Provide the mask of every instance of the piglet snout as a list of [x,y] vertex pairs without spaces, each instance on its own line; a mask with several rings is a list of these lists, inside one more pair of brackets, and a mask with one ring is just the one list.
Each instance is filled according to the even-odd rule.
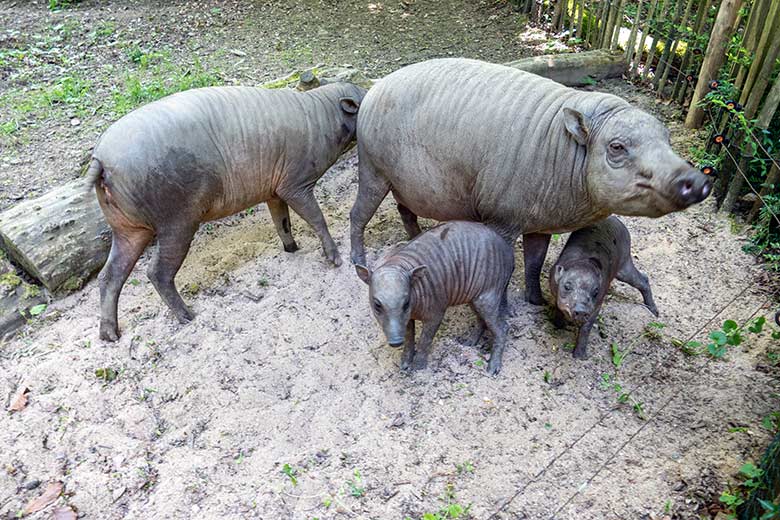
[[402,346],[403,344],[403,338],[395,338],[391,339],[388,339],[388,343],[391,347],[398,348]]
[[576,305],[572,311],[572,317],[574,322],[578,324],[582,324],[582,323],[586,322],[590,315],[590,310],[584,306]]
[[702,201],[708,197],[712,190],[712,181],[696,169],[691,169],[685,173],[675,182],[674,189],[674,193],[678,203],[683,208]]

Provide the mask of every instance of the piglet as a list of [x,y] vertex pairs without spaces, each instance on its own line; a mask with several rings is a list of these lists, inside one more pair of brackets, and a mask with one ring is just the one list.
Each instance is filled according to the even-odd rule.
[[552,295],[556,304],[554,321],[557,327],[564,327],[564,317],[578,326],[576,344],[573,354],[575,358],[587,359],[587,344],[590,331],[597,318],[603,301],[612,282],[615,278],[636,288],[641,292],[646,306],[657,317],[658,311],[653,299],[647,276],[637,270],[633,263],[630,252],[631,242],[629,231],[617,217],[611,216],[605,220],[572,233],[554,266],[549,277]]
[[[474,342],[479,340],[486,325],[493,336],[493,346],[487,370],[492,376],[500,372],[506,337],[504,315],[507,309],[507,287],[514,268],[514,257],[512,247],[494,231],[476,222],[454,221],[436,226],[389,254],[373,272],[363,265],[355,265],[357,274],[369,287],[369,296],[373,313],[384,332],[389,344],[394,347],[404,346],[401,366],[403,370],[426,368],[431,344],[448,307],[469,303],[480,320]],[[415,320],[422,321],[423,327],[419,340],[415,343]]]

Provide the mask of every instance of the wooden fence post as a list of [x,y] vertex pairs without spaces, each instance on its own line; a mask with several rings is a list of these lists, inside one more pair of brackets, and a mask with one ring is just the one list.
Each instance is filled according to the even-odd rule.
[[710,40],[707,48],[692,99],[689,111],[686,117],[685,126],[689,128],[700,128],[704,119],[704,110],[698,104],[704,97],[709,89],[710,80],[715,79],[725,59],[725,53],[731,33],[731,29],[737,16],[743,0],[723,0],[717,15]]

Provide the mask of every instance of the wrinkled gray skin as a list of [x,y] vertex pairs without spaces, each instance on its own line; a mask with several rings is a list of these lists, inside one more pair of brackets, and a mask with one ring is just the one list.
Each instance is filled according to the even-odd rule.
[[[439,225],[420,235],[388,256],[373,272],[363,265],[355,265],[359,277],[369,285],[369,297],[373,314],[381,326],[390,345],[396,347],[404,346],[401,369],[425,369],[433,339],[448,307],[469,303],[481,322],[468,344],[477,344],[487,326],[493,336],[493,345],[487,371],[493,376],[500,371],[506,336],[504,316],[507,310],[507,286],[514,268],[513,250],[503,238],[486,226],[477,223],[456,221]],[[415,319],[423,322],[420,338],[415,344]]]
[[120,119],[104,133],[94,151],[90,171],[99,202],[113,233],[110,255],[100,275],[101,313],[100,338],[112,341],[118,339],[117,302],[123,285],[144,248],[157,236],[158,249],[147,273],[155,288],[182,324],[194,318],[174,286],[174,278],[188,251],[193,236],[200,223],[230,215],[265,201],[286,252],[298,249],[290,230],[289,206],[318,232],[327,259],[338,267],[342,261],[312,191],[317,180],[354,141],[358,109],[366,90],[350,84],[336,83],[304,93],[246,87],[221,87],[197,89],[176,94],[142,107]]
[[526,272],[526,298],[534,304],[543,304],[539,278],[551,234],[575,230],[615,214],[657,217],[685,208],[706,198],[711,190],[710,180],[671,150],[668,130],[655,118],[614,95],[574,90],[533,74],[503,66],[465,59],[437,59],[408,66],[384,78],[367,93],[358,118],[359,192],[351,213],[351,260],[357,264],[365,264],[364,229],[389,190],[394,194],[405,229],[411,238],[420,232],[417,216],[441,220],[471,220],[486,223],[511,242],[523,234]]
[[573,354],[575,358],[587,359],[587,343],[590,332],[599,314],[602,303],[612,282],[615,278],[636,288],[641,292],[645,305],[654,315],[658,316],[647,276],[637,270],[631,258],[631,241],[629,232],[621,221],[613,216],[603,221],[572,233],[550,273],[550,287],[556,305],[554,321],[556,326],[563,327],[565,318],[575,323],[578,328],[575,348]]

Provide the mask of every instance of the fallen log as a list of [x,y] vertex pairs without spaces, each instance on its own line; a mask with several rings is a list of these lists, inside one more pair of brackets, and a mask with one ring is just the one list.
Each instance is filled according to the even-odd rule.
[[[0,214],[0,236],[4,247],[15,262],[53,293],[77,289],[103,265],[110,249],[110,230],[105,221],[92,189],[82,180],[77,180],[56,189],[36,199],[20,203]],[[599,50],[572,54],[561,54],[526,58],[506,65],[545,76],[568,86],[582,86],[607,78],[620,77],[626,67],[621,53]],[[265,85],[270,88],[298,87],[304,91],[317,85],[335,81],[349,81],[368,87],[374,82],[353,67],[297,72]]]
[[505,64],[507,66],[534,73],[570,87],[579,87],[592,84],[603,79],[620,78],[625,71],[626,65],[621,52],[605,50],[599,50],[575,53],[537,56],[513,61]]
[[110,246],[110,229],[104,219],[93,190],[82,178],[58,188],[38,198],[20,203],[0,214],[0,236],[4,248],[12,259],[32,277],[38,280],[52,293],[77,289],[105,263]]

